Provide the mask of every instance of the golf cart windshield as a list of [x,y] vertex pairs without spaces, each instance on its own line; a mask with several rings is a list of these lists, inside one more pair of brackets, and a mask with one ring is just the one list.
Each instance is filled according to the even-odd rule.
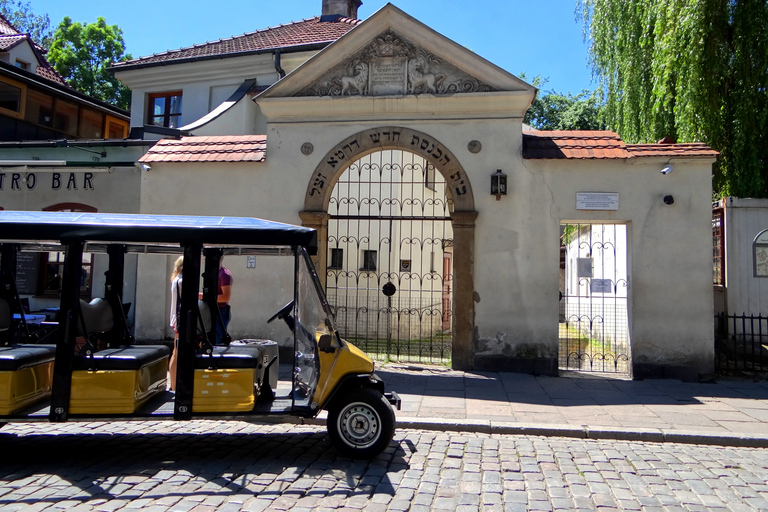
[[299,306],[296,317],[295,341],[296,345],[296,366],[294,370],[294,405],[299,406],[309,406],[314,408],[312,401],[314,391],[317,387],[319,374],[318,343],[322,335],[335,335],[336,331],[330,309],[324,296],[317,276],[308,254],[304,248],[300,248],[297,257],[297,290],[296,302]]

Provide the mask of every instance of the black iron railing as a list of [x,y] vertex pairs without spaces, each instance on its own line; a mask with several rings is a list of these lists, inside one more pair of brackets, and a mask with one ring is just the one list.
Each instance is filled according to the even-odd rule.
[[724,313],[715,315],[715,362],[718,370],[733,370],[768,371],[768,316],[756,315],[732,315]]

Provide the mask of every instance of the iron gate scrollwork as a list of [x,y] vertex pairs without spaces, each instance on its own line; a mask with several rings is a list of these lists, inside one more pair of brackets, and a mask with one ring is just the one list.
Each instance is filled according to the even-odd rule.
[[451,355],[452,259],[453,239],[450,215],[453,205],[446,183],[441,174],[421,156],[401,150],[381,150],[358,159],[347,168],[335,185],[328,209],[327,295],[343,337],[375,358],[409,362],[449,363]]
[[566,224],[561,227],[561,253],[559,349],[559,369],[566,370],[629,374],[630,350],[628,307],[627,230],[624,224]]

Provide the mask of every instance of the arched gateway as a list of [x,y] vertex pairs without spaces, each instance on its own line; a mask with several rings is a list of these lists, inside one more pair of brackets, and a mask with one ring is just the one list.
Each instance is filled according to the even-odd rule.
[[[375,338],[388,345],[386,350],[400,358],[433,362],[447,359],[446,354],[432,345],[436,332],[451,338],[450,357],[454,368],[471,368],[471,344],[474,321],[473,247],[476,212],[470,182],[460,163],[450,150],[430,135],[405,127],[388,126],[360,132],[342,141],[327,153],[313,173],[307,187],[301,219],[304,225],[317,229],[321,246],[316,263],[330,295],[342,305],[336,316],[343,316],[348,336]],[[387,257],[380,255],[385,268],[376,269],[381,244],[386,245]],[[341,219],[366,219],[366,224],[338,224]],[[354,287],[355,297],[338,297],[337,293],[348,293]],[[338,246],[340,240],[355,249],[345,251]],[[431,340],[426,350],[418,347],[425,339]],[[381,222],[387,222],[388,232],[383,232]],[[399,292],[397,303],[393,306],[392,297]],[[399,228],[401,222],[407,223],[408,227]],[[345,265],[342,258],[352,258]],[[337,188],[344,183],[344,192]]]

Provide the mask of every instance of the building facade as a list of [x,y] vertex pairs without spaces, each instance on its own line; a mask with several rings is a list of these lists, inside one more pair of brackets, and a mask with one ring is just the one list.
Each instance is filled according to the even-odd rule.
[[[176,135],[160,140],[138,159],[131,210],[143,213],[252,216],[317,228],[322,245],[315,262],[345,335],[368,350],[383,351],[393,359],[450,363],[454,368],[521,371],[551,375],[567,369],[592,370],[607,358],[623,362],[608,370],[638,377],[661,376],[691,379],[713,370],[711,270],[711,169],[716,153],[702,144],[627,145],[612,132],[541,132],[524,128],[522,117],[536,95],[536,89],[389,4],[363,22],[355,18],[359,1],[324,1],[322,16],[237,37],[122,63],[113,70],[133,91],[132,128],[155,125]],[[283,339],[263,321],[285,304],[290,284],[253,294],[264,287],[243,256],[224,260],[234,277],[232,337]],[[171,259],[145,254],[136,262],[135,333],[141,339],[170,337],[167,319]],[[622,344],[606,348],[606,336],[594,324],[617,325],[594,311],[621,298]],[[565,313],[564,302],[580,304],[574,319]],[[568,344],[570,331],[576,331],[576,349]]]
[[[352,216],[334,209],[339,197],[368,197],[368,204],[397,197],[384,192],[342,192],[349,168],[365,171],[364,158],[397,160],[403,169],[411,154],[429,164],[445,183],[446,214],[429,216],[433,222],[449,219],[450,239],[440,233],[441,248],[450,241],[450,305],[451,362],[456,368],[504,369],[556,374],[561,367],[560,284],[561,225],[622,225],[625,315],[627,371],[637,377],[656,375],[691,377],[712,371],[712,304],[709,292],[711,165],[716,154],[702,144],[626,145],[612,132],[524,132],[522,118],[536,92],[534,88],[388,5],[260,94],[243,96],[226,110],[208,118],[200,133],[221,132],[254,103],[265,121],[266,134],[236,137],[196,135],[158,143],[141,160],[153,168],[142,177],[141,211],[151,213],[208,213],[257,216],[316,227],[324,244],[317,261],[327,288],[354,288],[356,300],[378,294],[377,311],[393,312],[384,287],[392,282],[395,299],[410,274],[401,267],[402,234],[382,235],[381,225],[348,227],[342,235],[331,233],[333,221]],[[265,314],[279,306],[282,299],[237,295],[234,300],[243,310]],[[489,195],[491,176],[499,170],[508,177],[506,195]],[[137,331],[159,337],[160,318],[147,313],[145,325],[137,321]],[[231,327],[236,335],[271,335],[249,332],[247,315],[235,315]],[[373,252],[382,264],[381,245],[371,246],[371,240],[388,242],[386,268],[373,270]],[[355,286],[332,287],[340,271],[350,274],[351,266],[355,267]],[[353,263],[345,263],[338,241],[355,239]],[[149,264],[156,272],[140,272],[140,279],[158,280],[165,271],[162,265]],[[234,262],[236,278],[249,285],[244,262]],[[391,211],[374,215],[370,211],[360,217],[399,221]],[[659,171],[673,161],[675,172],[664,174]],[[397,309],[399,317],[416,308]],[[578,359],[589,360],[588,352],[579,352]],[[161,290],[146,303],[161,299]],[[416,238],[421,245],[427,237],[420,233]],[[370,237],[360,246],[363,231]]]

